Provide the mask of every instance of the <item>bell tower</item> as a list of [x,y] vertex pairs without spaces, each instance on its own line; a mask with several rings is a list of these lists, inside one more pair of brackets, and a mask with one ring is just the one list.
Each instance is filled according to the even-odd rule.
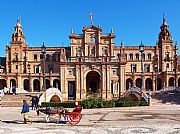
[[163,22],[160,28],[161,30],[159,34],[157,46],[159,51],[158,57],[159,61],[158,59],[159,63],[158,61],[159,67],[159,72],[165,72],[172,71],[173,68],[171,67],[173,56],[174,45],[173,42],[171,34],[169,30],[169,27],[167,23],[166,24],[166,19],[163,15]]
[[9,51],[10,55],[8,56],[9,58],[9,62],[11,62],[11,72],[14,73],[23,73],[24,70],[24,73],[26,69],[26,65],[23,64],[26,62],[24,62],[26,59],[28,54],[27,53],[28,47],[26,43],[25,36],[23,32],[23,26],[22,28],[20,17],[18,17],[17,23],[14,28],[14,31],[12,35],[12,39],[11,39]]

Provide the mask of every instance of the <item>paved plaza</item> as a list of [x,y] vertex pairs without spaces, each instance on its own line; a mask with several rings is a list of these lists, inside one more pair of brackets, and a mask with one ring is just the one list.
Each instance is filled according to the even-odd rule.
[[104,109],[83,109],[83,116],[81,122],[75,126],[71,126],[69,123],[65,124],[61,123],[57,123],[57,117],[53,117],[50,119],[50,123],[46,123],[44,118],[45,116],[44,114],[40,114],[40,116],[36,117],[36,112],[31,110],[30,115],[33,120],[33,124],[23,124],[23,119],[20,113],[21,109],[20,107],[1,107],[0,118],[1,119],[0,126],[0,133],[6,133],[4,134],[12,133],[25,134],[23,133],[36,134],[45,133],[50,134],[54,133],[67,134],[110,134],[130,134],[141,133],[146,134],[144,133],[151,134],[180,134],[180,105],[168,104],[157,104],[153,106],[137,107],[112,108]]

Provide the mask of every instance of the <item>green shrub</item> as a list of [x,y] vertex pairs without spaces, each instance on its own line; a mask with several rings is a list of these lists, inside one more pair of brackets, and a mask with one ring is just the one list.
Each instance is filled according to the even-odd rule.
[[126,107],[139,106],[148,106],[148,103],[144,101],[135,101],[127,100],[121,99],[123,100],[119,100],[115,102],[115,106],[118,107]]
[[[88,99],[87,99],[77,102],[85,109],[101,108],[105,108],[120,107],[124,107],[141,106],[148,106],[148,103],[144,101],[135,101],[127,100],[123,99],[115,101],[109,101],[101,99],[97,97],[93,97]],[[74,108],[75,106],[75,102],[73,101],[71,102],[46,102],[48,103],[43,102],[41,106],[44,107],[61,107],[59,106],[66,108]]]
[[41,105],[41,107],[61,107],[59,106],[66,108],[74,108],[75,106],[75,102],[45,102],[47,103],[43,102]]

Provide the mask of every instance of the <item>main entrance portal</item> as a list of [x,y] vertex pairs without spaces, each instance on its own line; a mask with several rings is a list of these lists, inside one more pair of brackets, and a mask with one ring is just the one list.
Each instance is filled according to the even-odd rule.
[[92,71],[88,73],[86,77],[86,86],[87,92],[92,93],[99,93],[100,91],[100,86],[101,80],[100,82],[100,77],[99,73],[95,71]]

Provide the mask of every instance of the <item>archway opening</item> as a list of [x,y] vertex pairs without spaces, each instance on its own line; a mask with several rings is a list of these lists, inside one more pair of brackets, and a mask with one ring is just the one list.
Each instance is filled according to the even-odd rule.
[[129,79],[126,79],[126,90],[130,89],[133,85],[132,79],[131,78],[127,78]]
[[4,79],[0,79],[0,89],[4,89],[5,86],[6,88],[6,80]]
[[16,81],[13,79],[11,79],[10,82],[10,86],[12,87],[16,87]]
[[29,81],[30,80],[26,79],[24,81],[24,90],[29,91],[30,91],[29,88],[30,90],[29,85],[30,87],[29,82]]
[[98,72],[94,71],[91,71],[87,74],[86,79],[86,86],[87,92],[92,93],[99,93],[100,89],[100,82],[101,84],[100,79],[100,74]]
[[46,89],[50,88],[50,80],[46,79]]
[[161,78],[157,78],[157,90],[161,90],[162,88],[162,79]]
[[178,80],[178,87],[180,87],[180,77]]
[[136,81],[136,86],[140,88],[142,87],[142,82],[141,78],[137,78]]
[[60,85],[60,81],[57,79],[56,78],[53,82],[53,87],[54,87],[60,90],[61,91]]
[[40,81],[36,79],[33,81],[33,88],[35,92],[40,92]]
[[152,82],[151,78],[147,78],[146,81],[146,90],[148,91],[152,91]]
[[169,86],[173,86],[174,84],[174,77],[170,77],[169,80]]
[[56,95],[53,95],[51,99],[50,98],[50,102],[61,102],[60,98]]

